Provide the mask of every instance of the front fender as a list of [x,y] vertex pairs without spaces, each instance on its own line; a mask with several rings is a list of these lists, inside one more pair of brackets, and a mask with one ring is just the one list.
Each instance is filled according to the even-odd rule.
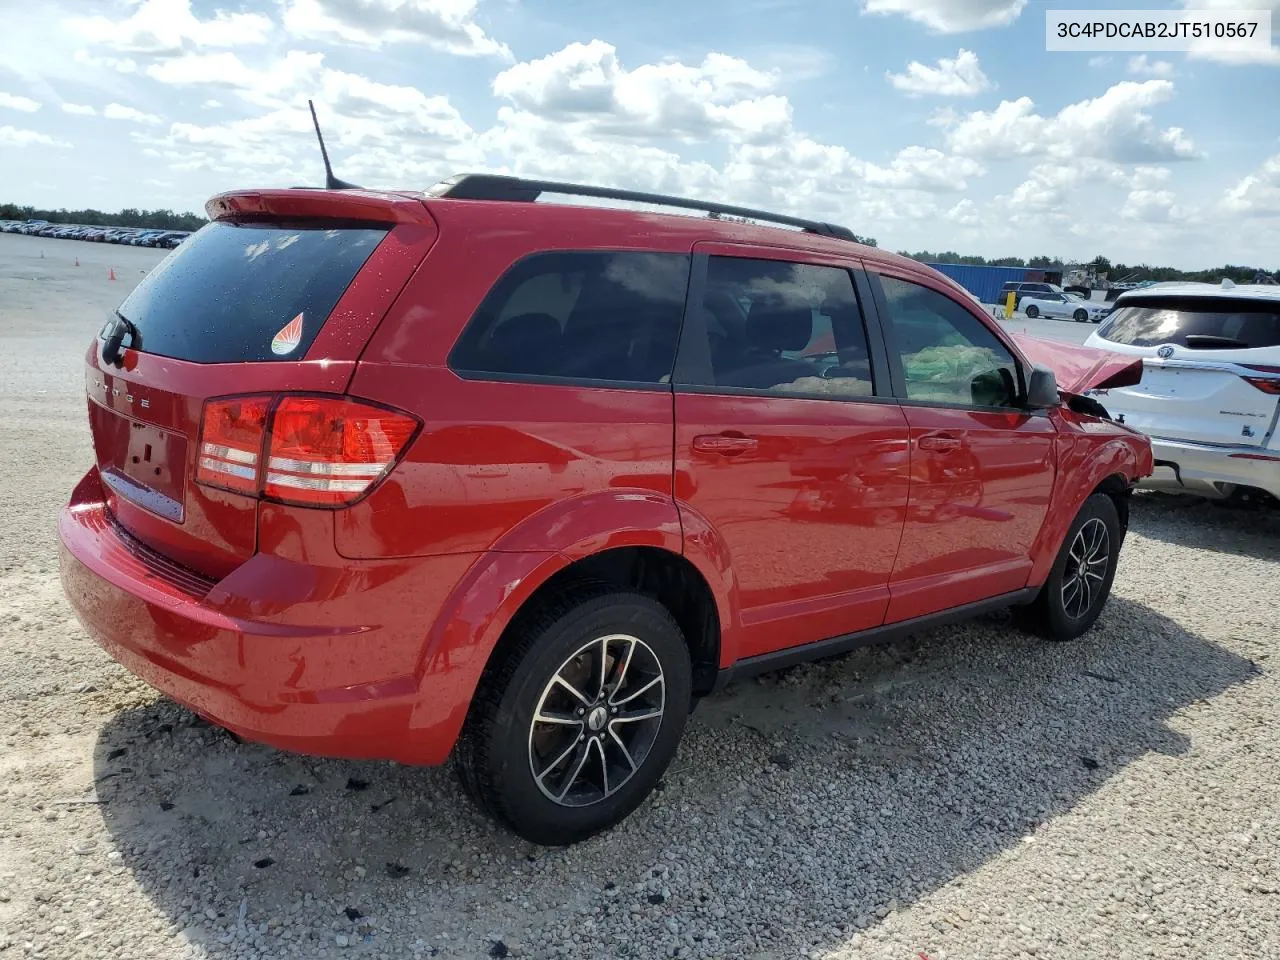
[[1040,586],[1045,580],[1056,559],[1068,530],[1086,499],[1108,478],[1118,476],[1130,485],[1151,472],[1152,465],[1149,439],[1110,423],[1064,410],[1054,410],[1059,430],[1058,470],[1051,502],[1052,506],[1032,551],[1033,565],[1027,586]]

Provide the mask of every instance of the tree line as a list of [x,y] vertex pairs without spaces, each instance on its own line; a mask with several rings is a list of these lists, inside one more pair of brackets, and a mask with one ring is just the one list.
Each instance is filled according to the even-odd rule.
[[0,206],[0,220],[45,220],[51,223],[62,223],[91,226],[111,226],[193,231],[206,224],[206,218],[194,213],[177,213],[168,209],[148,210],[133,208],[127,208],[117,212],[107,212],[94,209],[68,210],[64,208],[53,210],[3,202]]
[[1209,269],[1188,271],[1145,264],[1128,264],[1112,261],[1104,255],[1097,256],[1090,261],[1082,263],[1067,261],[1051,256],[986,258],[972,255],[961,255],[953,251],[921,252],[898,251],[902,255],[921,262],[974,265],[981,266],[1006,266],[1067,272],[1072,269],[1092,267],[1099,276],[1106,276],[1111,282],[1174,281],[1192,281],[1216,283],[1226,277],[1237,283],[1251,283],[1262,276],[1280,282],[1280,271],[1246,265],[1227,264]]

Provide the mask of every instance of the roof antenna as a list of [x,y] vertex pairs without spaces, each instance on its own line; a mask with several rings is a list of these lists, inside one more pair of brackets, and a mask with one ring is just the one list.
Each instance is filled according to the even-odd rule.
[[318,121],[313,101],[309,99],[308,103],[324,163],[326,176],[325,188],[330,190],[353,189],[361,189],[356,185],[336,178],[332,169]]

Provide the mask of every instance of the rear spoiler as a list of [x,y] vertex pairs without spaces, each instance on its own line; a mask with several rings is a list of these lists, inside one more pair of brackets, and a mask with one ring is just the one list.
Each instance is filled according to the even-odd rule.
[[358,190],[329,190],[297,188],[225,192],[212,197],[204,207],[211,220],[261,219],[266,218],[327,219],[390,223],[434,223],[420,195]]
[[1013,339],[1027,360],[1035,365],[1044,367],[1054,372],[1059,392],[1080,397],[1092,390],[1107,389],[1136,385],[1141,381],[1143,370],[1142,357],[1129,357],[1090,347],[1039,338],[1024,334],[1013,334]]

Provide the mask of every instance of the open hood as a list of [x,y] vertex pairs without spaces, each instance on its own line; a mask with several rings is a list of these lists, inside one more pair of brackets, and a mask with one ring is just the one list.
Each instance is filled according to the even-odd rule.
[[1060,392],[1080,396],[1097,389],[1108,389],[1139,384],[1143,373],[1143,363],[1141,358],[1120,355],[1090,347],[1035,337],[1024,334],[1014,334],[1013,338],[1026,359],[1053,372]]

